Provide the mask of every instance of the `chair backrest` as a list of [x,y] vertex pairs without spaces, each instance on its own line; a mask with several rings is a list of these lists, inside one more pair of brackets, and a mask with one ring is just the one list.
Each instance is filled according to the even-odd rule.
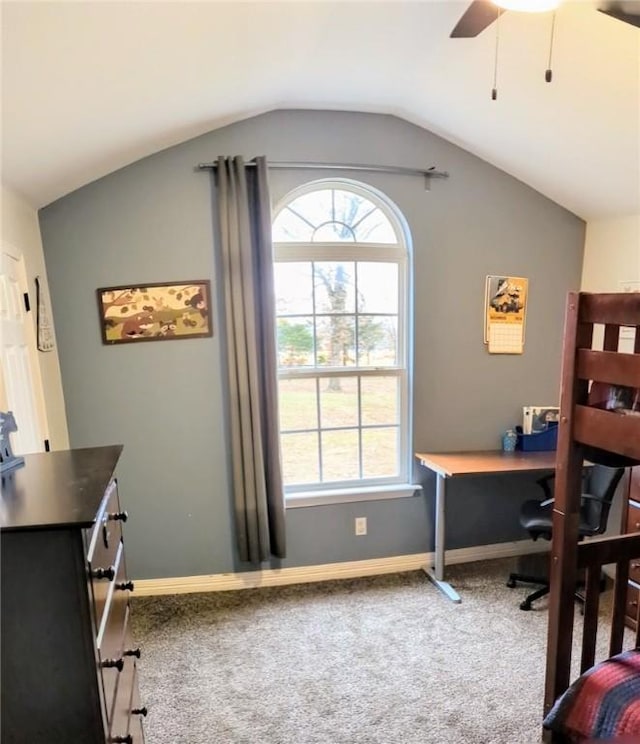
[[583,495],[596,497],[594,499],[582,498],[580,510],[581,514],[580,534],[583,536],[601,534],[606,530],[609,512],[617,487],[625,471],[621,468],[614,468],[601,465],[595,465],[589,469],[587,481]]

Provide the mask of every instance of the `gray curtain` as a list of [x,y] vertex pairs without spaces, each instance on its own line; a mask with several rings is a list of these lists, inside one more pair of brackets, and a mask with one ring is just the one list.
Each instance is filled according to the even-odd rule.
[[239,157],[218,158],[215,172],[215,192],[219,219],[227,346],[229,397],[236,535],[240,560],[255,563],[267,560],[270,556],[285,557],[285,526],[284,499],[280,460],[277,398],[276,351],[273,264],[273,252],[271,236],[271,213],[266,161],[263,156],[247,164]]

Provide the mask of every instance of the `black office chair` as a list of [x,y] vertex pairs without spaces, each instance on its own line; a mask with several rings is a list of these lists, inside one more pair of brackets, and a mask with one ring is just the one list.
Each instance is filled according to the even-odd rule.
[[[578,532],[580,541],[585,537],[601,534],[606,530],[608,517],[612,501],[618,484],[624,473],[624,468],[613,468],[600,465],[595,465],[584,469],[580,510],[580,516]],[[520,513],[520,524],[527,530],[534,541],[541,537],[547,540],[551,540],[552,529],[553,495],[551,484],[555,476],[550,474],[537,481],[545,493],[545,499],[541,501],[529,500],[523,503]],[[541,588],[528,595],[520,605],[520,610],[530,610],[533,602],[550,592],[549,578],[515,573],[511,573],[506,585],[511,588],[515,587],[517,582],[528,584],[541,584]]]

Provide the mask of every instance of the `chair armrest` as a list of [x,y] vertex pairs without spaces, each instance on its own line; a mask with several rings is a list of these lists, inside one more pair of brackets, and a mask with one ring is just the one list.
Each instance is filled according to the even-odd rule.
[[[552,494],[550,484],[556,477],[554,472],[537,479],[536,482],[543,490],[546,498],[541,504],[543,507],[554,500]],[[583,485],[584,487],[585,480],[589,475],[589,467],[583,467],[582,476]],[[600,498],[588,495],[589,498],[602,501]],[[582,497],[586,496],[582,493]]]
[[[597,501],[601,503],[606,501],[601,497],[589,494],[581,494],[581,499],[587,499]],[[548,498],[539,503],[539,507],[545,507],[551,504],[555,501],[555,498]]]

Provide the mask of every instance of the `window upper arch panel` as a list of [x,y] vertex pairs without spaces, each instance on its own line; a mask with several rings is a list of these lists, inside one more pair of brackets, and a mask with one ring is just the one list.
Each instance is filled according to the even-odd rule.
[[300,243],[351,243],[396,244],[403,243],[399,229],[379,203],[374,203],[350,183],[346,188],[337,184],[325,185],[315,183],[304,193],[286,202],[277,213],[273,222],[272,236],[275,243],[295,242]]

